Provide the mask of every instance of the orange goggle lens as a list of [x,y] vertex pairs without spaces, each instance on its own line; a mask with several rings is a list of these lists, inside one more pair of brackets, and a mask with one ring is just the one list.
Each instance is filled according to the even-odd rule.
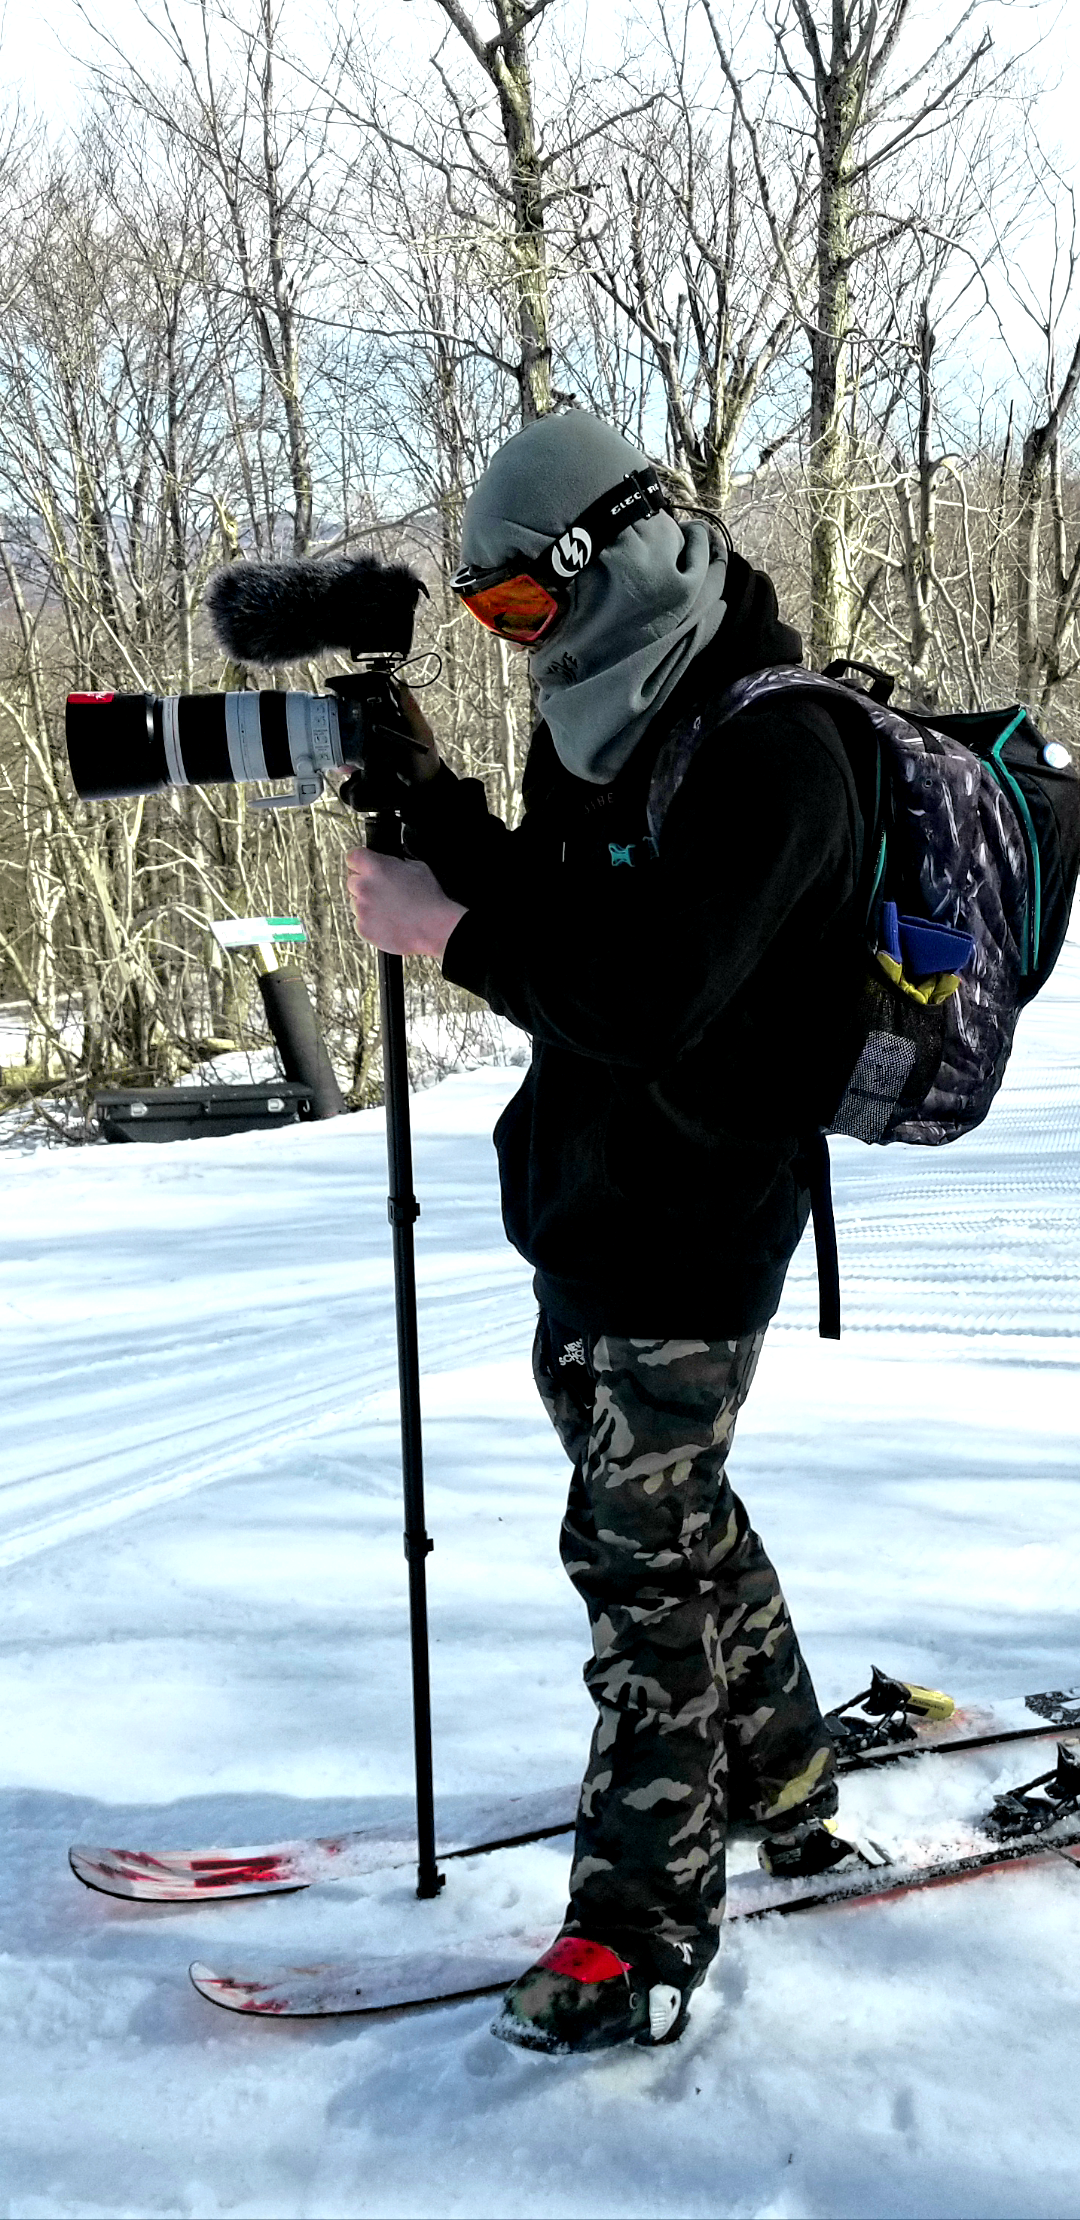
[[479,622],[492,631],[519,644],[531,644],[543,636],[559,612],[559,603],[529,574],[519,574],[477,591],[461,593],[461,598]]

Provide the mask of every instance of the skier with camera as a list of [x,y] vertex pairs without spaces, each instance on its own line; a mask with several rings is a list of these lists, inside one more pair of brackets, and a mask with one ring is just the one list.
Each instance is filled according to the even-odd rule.
[[728,1817],[758,1825],[767,1870],[797,1875],[829,1870],[855,1853],[834,1834],[835,1758],[776,1574],[726,1474],[733,1429],[809,1211],[814,1144],[851,1063],[841,1021],[864,963],[863,800],[834,715],[813,697],[756,702],[709,735],[710,707],[744,673],[801,661],[800,637],[780,620],[773,588],[705,521],[678,522],[646,457],[598,418],[575,411],[534,422],[498,452],[466,505],[457,593],[479,621],[527,651],[540,715],[525,770],[523,823],[512,831],[489,811],[481,783],[452,775],[410,696],[404,703],[419,749],[405,811],[409,860],[354,850],[347,885],[359,933],[383,950],[437,956],[445,974],[532,1036],[532,1068],[496,1128],[506,1232],[533,1266],[540,1311],[533,1362],[540,1394],[573,1466],[561,1556],[590,1616],[593,1653],[584,1673],[598,1716],[580,1802],[565,1927],[549,1951],[508,1992],[494,2032],[522,2046],[563,2053],[676,2040],[720,1938]]

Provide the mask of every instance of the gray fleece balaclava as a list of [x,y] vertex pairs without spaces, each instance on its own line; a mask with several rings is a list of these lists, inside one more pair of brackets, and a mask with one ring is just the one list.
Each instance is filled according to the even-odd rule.
[[[574,582],[567,610],[549,639],[541,642],[529,657],[541,715],[547,722],[558,757],[570,772],[597,785],[609,784],[625,766],[645,728],[696,656],[712,639],[725,616],[726,549],[701,523],[681,524],[664,512],[629,525]],[[534,421],[499,450],[467,502],[463,518],[462,562],[482,568],[496,567],[518,555],[536,556],[596,499],[648,461],[642,452],[599,418],[577,410]]]

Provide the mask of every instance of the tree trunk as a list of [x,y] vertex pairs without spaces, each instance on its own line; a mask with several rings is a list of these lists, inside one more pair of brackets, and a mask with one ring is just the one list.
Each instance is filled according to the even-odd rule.
[[925,300],[920,309],[917,327],[917,349],[919,406],[916,465],[912,489],[912,473],[897,455],[897,497],[903,553],[903,573],[908,615],[908,630],[906,682],[909,698],[927,709],[936,706],[938,697],[937,675],[933,667],[933,653],[938,641],[936,598],[936,561],[938,485],[943,462],[932,454],[933,406],[931,364],[936,340]]
[[514,218],[512,279],[519,358],[517,369],[523,425],[551,412],[554,404],[551,368],[549,276],[543,200],[543,167],[538,150],[526,30],[549,0],[528,5],[526,0],[491,0],[499,27],[497,37],[485,41],[467,14],[461,0],[440,0],[440,5],[489,78],[498,96],[503,138],[508,158],[508,180]]
[[863,82],[842,42],[851,34],[842,12],[834,9],[834,42],[829,69],[820,89],[819,123],[820,167],[817,234],[818,278],[816,322],[811,335],[811,410],[809,467],[811,584],[811,662],[817,669],[848,650],[852,628],[853,588],[850,565],[850,443],[847,418],[847,366],[851,318],[850,261],[854,207],[852,142]]
[[511,653],[505,640],[496,637],[494,641],[497,681],[497,714],[502,753],[503,814],[508,824],[514,824],[518,806],[519,746],[516,707],[514,699]]
[[1050,447],[1050,425],[1034,426],[1024,440],[1017,485],[1016,570],[1017,694],[1020,702],[1034,705],[1039,695],[1043,659],[1039,632],[1039,556],[1042,516],[1047,485]]
[[542,175],[537,149],[530,68],[524,30],[524,0],[495,0],[501,30],[507,35],[496,55],[495,79],[508,158],[515,217],[514,272],[520,359],[521,414],[524,425],[550,412],[553,405],[549,327],[549,286],[542,192]]

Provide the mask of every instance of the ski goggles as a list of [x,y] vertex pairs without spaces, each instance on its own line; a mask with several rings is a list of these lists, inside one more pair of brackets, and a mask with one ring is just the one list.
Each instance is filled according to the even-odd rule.
[[486,569],[465,565],[451,580],[451,589],[484,627],[517,645],[533,646],[547,635],[566,608],[571,587],[598,554],[630,525],[669,508],[655,471],[650,468],[631,473],[592,504],[547,548],[535,557],[516,556],[500,566]]

